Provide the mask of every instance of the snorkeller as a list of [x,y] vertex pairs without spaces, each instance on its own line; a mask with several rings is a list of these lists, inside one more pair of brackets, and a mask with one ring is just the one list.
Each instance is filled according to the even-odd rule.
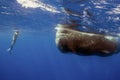
[[15,31],[13,35],[10,47],[6,50],[11,54],[12,51],[17,39],[19,34],[19,30],[15,30]]
[[74,27],[71,27],[70,23],[69,25],[67,24],[58,24],[56,28],[57,32],[56,33],[56,39],[55,41],[58,48],[61,52],[66,53],[70,52],[78,55],[91,55],[106,56],[111,55],[119,50],[119,46],[120,44],[118,43],[119,37],[109,35],[101,34],[94,33],[90,32],[86,32],[79,30]]

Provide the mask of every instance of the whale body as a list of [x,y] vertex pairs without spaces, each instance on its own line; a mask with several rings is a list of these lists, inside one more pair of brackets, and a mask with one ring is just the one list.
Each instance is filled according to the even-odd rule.
[[119,37],[112,36],[110,35],[100,34],[85,32],[69,27],[69,25],[65,24],[58,24],[56,28],[57,32],[56,33],[56,37],[55,41],[58,48],[61,52],[66,53],[70,52],[73,53],[80,55],[98,55],[103,56],[112,54],[118,51],[118,46],[119,48],[118,44],[119,46],[118,41]]

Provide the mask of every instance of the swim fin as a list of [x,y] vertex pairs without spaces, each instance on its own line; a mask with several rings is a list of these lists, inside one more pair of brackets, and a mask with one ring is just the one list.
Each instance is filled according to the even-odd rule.
[[10,48],[8,48],[7,51],[8,52],[11,54],[12,52],[11,53],[12,49]]

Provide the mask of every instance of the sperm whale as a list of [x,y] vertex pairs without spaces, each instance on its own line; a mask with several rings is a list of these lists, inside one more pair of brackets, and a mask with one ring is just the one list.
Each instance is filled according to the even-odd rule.
[[115,51],[116,53],[119,47],[118,45],[119,45],[118,43],[119,37],[117,37],[109,35],[101,34],[93,33],[85,32],[69,27],[71,25],[65,24],[58,24],[56,28],[54,29],[58,30],[56,32],[56,37],[55,41],[58,48],[61,52],[66,53],[70,52],[73,53],[80,55],[93,55],[93,54],[102,56],[107,55],[113,54]]

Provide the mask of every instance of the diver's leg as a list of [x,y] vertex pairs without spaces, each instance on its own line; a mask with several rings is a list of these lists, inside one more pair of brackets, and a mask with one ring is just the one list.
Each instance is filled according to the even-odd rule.
[[12,40],[11,45],[7,50],[7,51],[11,53],[11,52],[13,49],[14,43],[15,45],[16,40]]

